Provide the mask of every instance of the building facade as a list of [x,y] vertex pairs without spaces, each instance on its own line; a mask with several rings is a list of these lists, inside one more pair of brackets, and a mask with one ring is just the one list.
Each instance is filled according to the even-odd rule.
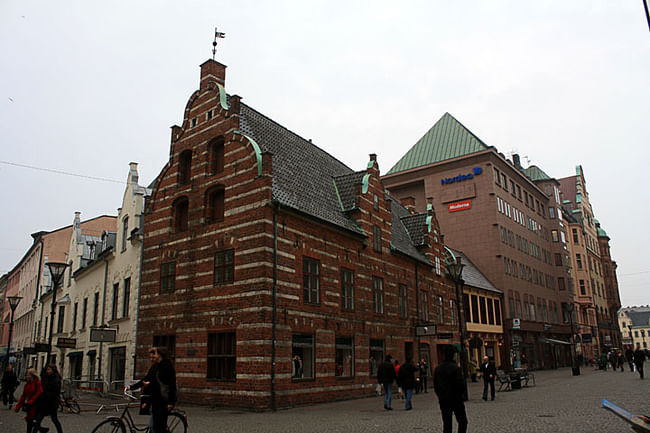
[[[198,403],[263,409],[350,398],[374,393],[376,367],[388,353],[402,361],[408,357],[420,357],[435,363],[444,345],[459,342],[454,293],[445,275],[445,253],[432,206],[420,213],[412,213],[388,195],[380,179],[377,158],[372,154],[365,170],[355,172],[330,155],[225,92],[225,66],[209,60],[201,66],[200,88],[188,99],[182,126],[172,126],[170,159],[156,179],[146,204],[144,256],[138,327],[138,375],[146,373],[148,346],[167,346],[175,363],[181,399]],[[433,300],[443,299],[434,309]]]
[[462,250],[495,287],[503,292],[505,297],[504,329],[507,358],[506,366],[519,367],[523,356],[532,368],[546,368],[567,365],[571,363],[570,326],[563,318],[562,305],[570,301],[567,289],[567,265],[561,260],[558,266],[553,258],[565,249],[558,222],[558,196],[554,190],[548,192],[536,181],[541,180],[558,190],[557,183],[539,170],[522,169],[518,161],[510,162],[493,147],[487,145],[447,113],[414,145],[382,179],[392,195],[398,198],[414,197],[417,211],[423,209],[425,197],[433,197],[441,228],[445,235],[445,243],[455,249]]
[[620,331],[622,335],[622,344],[627,347],[630,347],[634,349],[638,348],[650,350],[650,306],[635,306],[631,307],[625,307],[619,310],[618,315],[618,322]]

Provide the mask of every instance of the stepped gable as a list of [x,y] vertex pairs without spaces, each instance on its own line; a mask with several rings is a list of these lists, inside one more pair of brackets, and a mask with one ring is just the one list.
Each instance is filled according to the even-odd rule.
[[334,178],[355,173],[350,168],[310,142],[304,139],[241,102],[240,121],[241,132],[253,138],[263,152],[272,153],[273,171],[273,199],[283,205],[362,235],[362,231],[352,219],[347,217],[342,211],[334,182]]
[[446,112],[423,137],[419,139],[393,167],[386,174],[392,174],[477,152],[490,148],[450,114]]

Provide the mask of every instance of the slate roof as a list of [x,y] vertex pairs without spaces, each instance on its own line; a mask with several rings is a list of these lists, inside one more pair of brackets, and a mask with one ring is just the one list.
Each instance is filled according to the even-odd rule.
[[407,215],[400,218],[405,227],[409,235],[411,240],[414,245],[422,245],[424,242],[424,226],[426,225],[427,213],[420,213],[412,215]]
[[548,175],[536,165],[532,165],[528,167],[521,170],[531,181],[544,180],[548,180],[553,179]]
[[631,308],[626,311],[627,316],[629,317],[632,323],[632,326],[643,326],[647,327],[650,326],[650,308],[644,307],[638,307],[634,308]]
[[462,277],[465,285],[485,290],[496,293],[503,294],[503,292],[495,287],[480,271],[463,252],[451,249],[455,255],[461,258],[462,264],[465,265],[462,272]]
[[489,147],[451,115],[446,112],[417,143],[410,148],[406,154],[386,173],[391,174],[473,153],[485,150]]
[[[272,176],[273,180],[272,197],[282,205],[364,236],[366,235],[357,223],[347,213],[355,207],[355,186],[361,183],[365,171],[356,172],[323,150],[245,104],[240,103],[240,131],[255,140],[263,153],[268,152],[272,154]],[[393,200],[392,205],[393,219],[391,237],[391,245],[393,249],[413,258],[430,264],[429,260],[415,248],[404,225],[399,219],[409,213],[402,205]]]
[[[416,233],[413,227],[411,232],[408,231],[406,226],[403,221],[411,215],[409,211],[395,200],[392,200],[392,216],[391,247],[396,250],[406,255],[424,263],[431,264],[430,260],[422,253],[417,249],[415,245],[421,245],[422,241],[419,244],[414,242],[409,233]],[[419,238],[423,238],[422,230],[425,224],[421,224],[419,231],[420,231]],[[426,219],[426,214],[416,214],[421,215]]]

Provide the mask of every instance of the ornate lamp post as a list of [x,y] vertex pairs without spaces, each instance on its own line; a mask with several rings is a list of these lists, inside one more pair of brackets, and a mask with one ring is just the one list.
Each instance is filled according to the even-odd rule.
[[465,348],[465,343],[464,320],[462,314],[462,298],[459,287],[463,282],[462,277],[462,273],[464,266],[461,262],[461,258],[454,255],[454,261],[447,264],[446,267],[450,277],[455,283],[457,315],[458,319],[460,338],[460,351],[461,365],[464,387],[464,393],[463,398],[466,402],[468,400],[467,377],[467,356]]
[[55,310],[56,306],[56,295],[57,289],[62,280],[65,270],[68,265],[67,263],[50,262],[46,263],[52,276],[53,288],[50,316],[50,325],[48,341],[47,364],[51,363],[52,340],[53,334]]
[[575,309],[575,305],[571,302],[566,304],[566,310],[569,316],[570,327],[571,335],[571,344],[572,366],[572,374],[575,376],[580,375],[580,364],[577,360],[574,329],[573,317],[573,313]]
[[10,350],[13,330],[14,322],[14,316],[15,310],[20,301],[23,298],[19,296],[8,296],[7,298],[11,311],[11,316],[10,320],[7,350],[5,368],[9,363]]

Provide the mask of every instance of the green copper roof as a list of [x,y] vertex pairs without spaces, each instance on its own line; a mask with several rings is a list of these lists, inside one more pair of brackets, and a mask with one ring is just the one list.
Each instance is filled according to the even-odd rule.
[[391,174],[473,153],[484,150],[489,147],[448,113],[445,113],[421,139],[386,173]]
[[545,173],[545,172],[535,165],[532,165],[522,170],[524,173],[529,179],[533,181],[542,180],[548,180],[552,178]]
[[596,219],[594,219],[594,224],[596,225],[597,229],[597,233],[598,237],[609,237],[604,229],[602,229],[598,220]]

